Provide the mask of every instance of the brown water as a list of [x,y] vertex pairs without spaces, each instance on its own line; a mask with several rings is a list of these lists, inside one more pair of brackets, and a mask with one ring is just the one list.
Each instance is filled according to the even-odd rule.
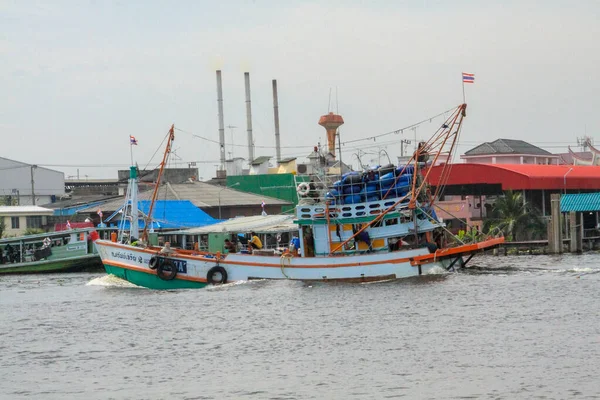
[[227,285],[219,288],[162,292],[130,287],[126,283],[98,274],[73,274],[0,277],[0,398],[5,399],[379,399],[391,398],[448,399],[600,399],[600,254],[587,254],[582,256],[480,257],[469,270],[386,283],[359,285],[308,284],[286,281],[264,281]]

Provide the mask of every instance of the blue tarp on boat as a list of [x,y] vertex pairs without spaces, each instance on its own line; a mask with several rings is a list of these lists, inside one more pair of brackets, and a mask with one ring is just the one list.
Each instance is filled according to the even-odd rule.
[[[152,227],[155,229],[180,229],[207,226],[219,222],[219,220],[213,218],[187,200],[160,200],[155,202],[152,218],[153,222]],[[142,200],[138,202],[138,208],[142,214],[146,214],[149,212],[150,200]],[[142,217],[138,220],[140,229],[146,227]],[[115,221],[110,221],[119,226],[120,223],[118,215]],[[129,227],[130,223],[127,219],[124,224],[127,230]]]

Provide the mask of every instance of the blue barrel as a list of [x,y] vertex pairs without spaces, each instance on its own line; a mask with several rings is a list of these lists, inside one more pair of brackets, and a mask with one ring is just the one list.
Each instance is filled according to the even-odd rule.
[[357,195],[350,195],[345,197],[344,199],[344,203],[347,204],[354,204],[361,203],[362,201],[362,197],[363,196],[355,194]]
[[349,185],[344,187],[343,192],[346,195],[358,194],[359,193],[363,190],[362,185]]
[[382,186],[388,186],[388,187],[394,183],[395,179],[393,172],[390,172],[383,175],[380,177],[380,182]]
[[367,196],[368,196],[373,193],[373,194],[378,192],[379,188],[379,185],[375,183],[367,183],[365,187],[365,192]]

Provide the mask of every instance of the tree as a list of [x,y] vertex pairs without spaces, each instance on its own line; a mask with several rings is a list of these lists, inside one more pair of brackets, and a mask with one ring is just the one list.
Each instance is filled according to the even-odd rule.
[[6,229],[5,221],[3,216],[0,216],[0,239],[2,238],[4,233]]
[[544,220],[539,211],[523,200],[522,194],[519,192],[506,191],[503,197],[498,198],[493,206],[491,214],[486,221],[484,225],[484,230],[491,234],[502,232],[508,240],[531,240],[539,237],[543,237],[546,230],[546,225]]

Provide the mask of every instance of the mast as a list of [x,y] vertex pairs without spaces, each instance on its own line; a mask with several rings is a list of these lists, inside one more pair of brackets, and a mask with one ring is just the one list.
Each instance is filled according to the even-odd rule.
[[160,167],[152,197],[148,213],[145,220],[145,226],[141,238],[146,244],[148,239],[148,227],[152,222],[152,215],[154,208],[160,185],[160,183],[164,170],[168,156],[171,150],[172,143],[174,139],[174,125],[172,125],[169,131],[169,135],[166,147]]
[[130,224],[130,234],[129,238],[139,238],[139,228],[138,197],[137,199],[138,192],[137,181],[138,175],[136,166],[130,166],[130,200],[131,198],[130,213],[132,218]]

